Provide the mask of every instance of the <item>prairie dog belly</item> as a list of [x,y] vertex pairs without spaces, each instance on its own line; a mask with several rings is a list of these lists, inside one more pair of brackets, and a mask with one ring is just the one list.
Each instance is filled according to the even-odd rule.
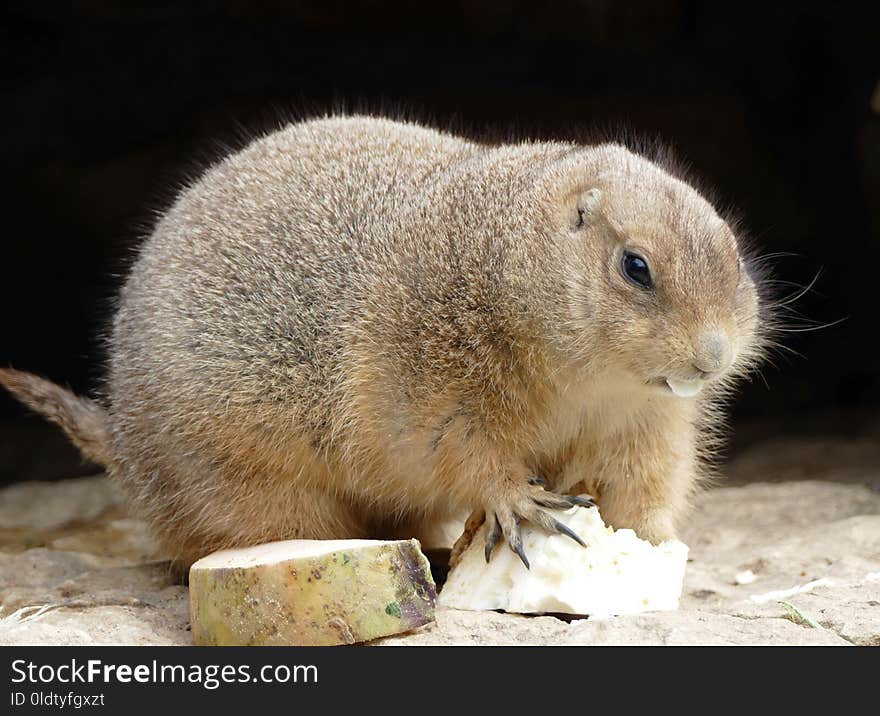
[[[692,416],[692,408],[666,401],[648,386],[633,385],[626,375],[610,372],[602,376],[564,385],[559,394],[559,399],[548,412],[536,440],[536,471],[546,473],[555,491],[568,492],[581,482],[580,488],[597,494],[602,478],[603,464],[614,461],[614,456],[639,447],[632,444],[635,439],[649,441],[656,436],[674,445],[677,437],[666,433],[675,430],[680,421],[682,428]],[[680,440],[691,438],[686,429]]]

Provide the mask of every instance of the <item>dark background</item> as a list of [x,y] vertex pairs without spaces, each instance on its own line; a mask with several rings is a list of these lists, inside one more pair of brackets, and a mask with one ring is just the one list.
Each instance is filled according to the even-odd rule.
[[[36,371],[85,392],[99,384],[104,356],[99,337],[109,317],[112,297],[136,244],[182,182],[230,146],[283,120],[343,106],[400,112],[480,134],[510,131],[533,136],[577,137],[590,130],[622,130],[668,141],[729,206],[736,207],[764,253],[794,253],[775,261],[777,278],[804,286],[822,269],[814,288],[795,307],[817,324],[847,319],[824,330],[786,335],[783,342],[803,356],[777,355],[760,379],[746,386],[734,407],[734,451],[763,436],[793,432],[871,434],[880,422],[880,365],[876,346],[877,276],[880,269],[880,4],[779,3],[625,2],[607,0],[559,2],[335,2],[188,2],[143,8],[97,1],[64,3],[30,2],[4,6],[0,36],[2,82],[2,241],[0,253],[0,364]],[[56,431],[3,395],[0,399],[0,481],[71,476],[88,470]]]

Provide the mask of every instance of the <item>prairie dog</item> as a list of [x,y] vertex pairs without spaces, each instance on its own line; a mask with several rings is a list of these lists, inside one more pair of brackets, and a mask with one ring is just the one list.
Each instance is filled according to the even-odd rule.
[[557,530],[552,511],[584,498],[564,497],[577,485],[596,493],[606,522],[656,542],[671,538],[706,467],[724,394],[761,357],[763,305],[756,278],[730,226],[696,190],[661,167],[617,144],[582,146],[557,141],[486,146],[418,125],[353,115],[291,124],[217,163],[182,193],[146,240],[121,291],[109,341],[109,372],[103,406],[19,370],[0,369],[0,382],[26,403],[59,423],[86,454],[106,466],[173,557],[184,565],[216,549],[281,539],[366,537],[469,509],[486,512],[491,526],[487,555],[501,538],[523,556],[518,524],[524,519]]

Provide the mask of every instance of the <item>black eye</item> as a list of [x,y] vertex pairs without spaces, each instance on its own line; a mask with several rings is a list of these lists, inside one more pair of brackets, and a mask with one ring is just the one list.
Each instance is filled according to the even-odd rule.
[[626,278],[638,286],[645,289],[652,289],[653,283],[648,265],[645,259],[637,254],[625,250],[622,257],[622,272]]

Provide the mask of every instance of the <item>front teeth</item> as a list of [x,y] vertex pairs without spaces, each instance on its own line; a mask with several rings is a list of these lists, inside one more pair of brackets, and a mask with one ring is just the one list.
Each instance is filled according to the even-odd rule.
[[686,380],[671,378],[667,378],[666,383],[674,395],[684,398],[689,398],[695,396],[702,389],[702,381],[696,379]]

